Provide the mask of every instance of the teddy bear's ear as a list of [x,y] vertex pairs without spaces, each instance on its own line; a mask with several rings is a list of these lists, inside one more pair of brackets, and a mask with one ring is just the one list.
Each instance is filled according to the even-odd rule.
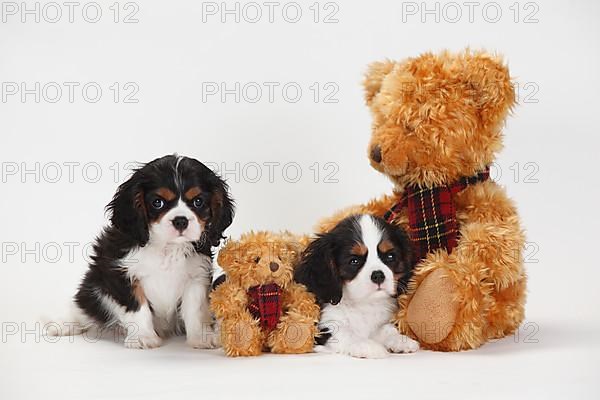
[[289,253],[291,257],[292,262],[295,266],[299,262],[302,252],[308,244],[309,240],[307,236],[292,236],[286,243],[286,248]]
[[240,246],[238,242],[232,240],[228,240],[222,248],[220,249],[217,260],[220,267],[227,272],[229,267],[233,264],[234,260],[239,256]]
[[391,72],[395,64],[396,63],[390,60],[386,60],[382,62],[374,62],[369,65],[364,79],[363,84],[365,91],[365,97],[367,105],[370,105],[373,99],[380,91],[382,82],[386,75]]
[[471,53],[467,51],[464,56],[464,76],[463,78],[467,85],[466,89],[469,97],[478,107],[482,123],[486,126],[492,126],[502,121],[515,104],[515,89],[507,67],[499,56],[493,56],[483,52]]

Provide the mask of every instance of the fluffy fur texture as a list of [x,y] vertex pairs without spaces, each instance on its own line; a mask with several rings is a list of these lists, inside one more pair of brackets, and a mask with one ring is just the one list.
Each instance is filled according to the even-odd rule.
[[[493,162],[502,145],[502,127],[515,102],[514,88],[507,68],[499,58],[482,52],[467,51],[457,54],[445,52],[436,55],[429,53],[402,61],[376,62],[369,67],[364,84],[367,104],[373,115],[372,136],[368,152],[371,165],[390,178],[395,185],[394,193],[360,206],[351,207],[321,222],[318,231],[330,231],[340,220],[351,214],[366,213],[382,216],[399,200],[406,185],[418,185],[429,188],[440,185],[450,185],[462,176],[471,176]],[[488,340],[503,337],[513,332],[524,318],[526,278],[522,260],[524,237],[515,206],[500,186],[490,180],[470,186],[454,196],[459,226],[459,243],[450,255],[442,249],[430,254],[418,264],[408,294],[401,296],[397,322],[400,331],[418,340],[423,347],[434,350],[453,351],[477,348]],[[408,218],[404,212],[394,220],[395,224],[406,228]]]
[[[213,348],[219,340],[212,330],[208,299],[212,270],[211,247],[219,244],[224,230],[232,223],[233,205],[228,193],[227,185],[205,165],[191,158],[175,156],[165,156],[149,163],[136,170],[128,181],[122,184],[107,207],[111,223],[96,240],[93,249],[92,261],[75,297],[74,314],[71,321],[77,323],[77,333],[95,324],[103,328],[116,326],[126,330],[125,346],[131,348],[150,348],[160,346],[163,338],[171,334],[185,332],[188,344],[196,348]],[[69,331],[50,332],[63,335]]]
[[[258,355],[266,349],[274,353],[304,353],[312,351],[319,313],[319,308],[313,295],[307,291],[305,287],[292,281],[293,269],[300,252],[305,245],[305,239],[298,238],[288,233],[251,232],[244,234],[238,241],[230,240],[219,252],[218,261],[226,275],[225,280],[217,286],[210,296],[212,309],[221,325],[221,339],[224,350],[228,356],[251,356]],[[249,303],[248,291],[252,286],[274,284],[282,288],[281,302],[283,306],[282,314],[275,328],[270,333],[261,328],[258,319],[253,317],[248,309]]]
[[398,308],[397,295],[405,292],[412,273],[411,247],[407,236],[403,230],[371,215],[357,215],[345,219],[329,232],[321,235],[307,247],[295,274],[295,279],[315,293],[322,308],[319,325],[320,335],[317,340],[326,350],[363,358],[385,358],[389,351],[397,353],[412,352],[418,350],[418,343],[398,332],[391,322]]

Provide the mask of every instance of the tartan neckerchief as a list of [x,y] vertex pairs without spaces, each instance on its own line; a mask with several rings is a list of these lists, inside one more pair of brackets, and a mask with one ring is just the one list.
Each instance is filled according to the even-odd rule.
[[456,209],[453,196],[463,190],[470,185],[488,180],[489,176],[489,166],[482,171],[472,176],[460,178],[451,185],[444,185],[431,188],[423,188],[417,185],[407,185],[400,200],[383,216],[387,222],[392,223],[406,206],[409,220],[408,235],[413,245],[415,265],[429,253],[439,248],[446,249],[449,255],[458,243],[458,223],[456,217]]
[[250,287],[247,292],[250,299],[248,306],[248,310],[253,317],[259,320],[261,328],[267,332],[273,331],[279,321],[282,311],[282,288],[278,285],[274,283],[261,285]]

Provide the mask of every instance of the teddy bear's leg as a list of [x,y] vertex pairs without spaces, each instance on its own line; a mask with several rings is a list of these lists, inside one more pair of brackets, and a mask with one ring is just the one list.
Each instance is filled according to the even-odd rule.
[[304,317],[298,314],[292,314],[288,313],[282,317],[275,330],[271,332],[267,339],[267,344],[273,353],[288,354],[298,354],[312,352],[315,337],[317,333],[316,323],[311,319]]
[[456,351],[464,349],[476,348],[485,342],[486,312],[488,305],[491,301],[490,295],[491,289],[490,285],[485,285],[487,270],[482,264],[473,260],[457,259],[454,254],[450,255],[442,251],[430,255],[418,265],[411,287],[418,287],[410,296],[401,296],[400,301],[401,306],[398,315],[398,327],[403,333],[415,336],[424,348],[442,351]]
[[221,322],[221,340],[223,348],[228,356],[236,357],[237,356],[255,356],[261,354],[264,340],[264,335],[261,330],[257,320],[252,317],[249,313],[244,312],[234,318],[226,319]]
[[524,239],[516,221],[508,219],[503,222],[472,222],[461,227],[461,238],[457,247],[450,256],[439,253],[429,256],[418,268],[415,279],[417,289],[410,299],[406,299],[404,304],[409,305],[400,314],[400,327],[409,327],[426,348],[445,351],[454,351],[479,347],[489,339],[502,337],[514,331],[524,318],[525,282],[526,280],[521,261],[521,251]]
[[425,272],[428,268],[434,268],[434,271],[425,276],[418,285],[418,289],[415,293],[405,309],[405,317],[411,329],[421,343],[432,344],[438,343],[448,336],[454,325],[458,311],[458,303],[454,301],[455,294],[458,290],[458,287],[449,276],[448,270],[442,264],[436,267],[433,265],[423,268],[421,272]]

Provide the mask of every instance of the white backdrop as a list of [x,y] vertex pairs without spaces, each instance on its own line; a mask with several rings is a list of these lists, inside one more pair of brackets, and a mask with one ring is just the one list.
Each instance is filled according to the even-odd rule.
[[[407,375],[406,393],[432,398],[441,393],[466,397],[518,395],[532,397],[568,394],[597,399],[600,352],[597,343],[600,266],[590,255],[597,247],[599,185],[594,161],[598,161],[598,92],[600,3],[593,1],[478,2],[316,1],[279,2],[142,1],[130,2],[0,2],[0,159],[1,163],[0,230],[1,255],[0,312],[2,339],[0,350],[0,392],[14,397],[59,396],[111,397],[114,390],[124,397],[176,394],[196,398],[203,393],[231,396],[231,379],[257,387],[263,373],[294,383],[293,396],[334,389],[328,378],[344,379],[340,392],[398,397]],[[520,335],[465,354],[418,353],[406,359],[364,363],[333,356],[273,357],[239,361],[225,360],[220,352],[191,352],[176,340],[152,352],[128,352],[110,341],[91,345],[80,338],[51,345],[34,334],[26,334],[41,313],[61,307],[71,295],[86,267],[87,247],[106,220],[102,211],[133,162],[143,162],[173,152],[194,157],[221,169],[237,202],[237,215],[228,233],[235,236],[250,229],[285,229],[309,233],[318,219],[338,209],[391,191],[391,184],[368,165],[366,149],[370,133],[370,118],[362,96],[361,78],[368,62],[385,58],[401,59],[431,50],[460,50],[467,46],[503,53],[518,84],[519,103],[505,130],[505,147],[495,167],[495,175],[517,202],[528,235],[527,266],[530,279],[526,324]],[[267,395],[289,390],[284,382],[267,384]],[[395,379],[393,387],[378,384],[384,379]],[[137,377],[141,367],[148,378]],[[111,372],[96,371],[105,365]]]

